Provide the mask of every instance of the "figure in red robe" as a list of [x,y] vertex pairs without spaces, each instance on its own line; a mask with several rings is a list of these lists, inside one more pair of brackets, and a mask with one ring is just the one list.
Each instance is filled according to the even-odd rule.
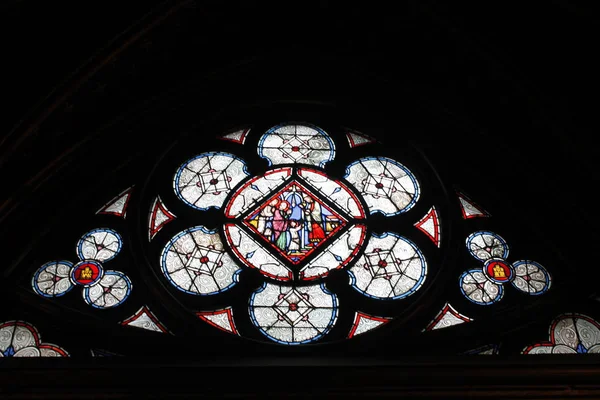
[[316,245],[319,242],[325,238],[325,233],[322,226],[323,220],[321,205],[308,195],[303,195],[305,219],[307,220],[308,236],[309,241],[312,245]]

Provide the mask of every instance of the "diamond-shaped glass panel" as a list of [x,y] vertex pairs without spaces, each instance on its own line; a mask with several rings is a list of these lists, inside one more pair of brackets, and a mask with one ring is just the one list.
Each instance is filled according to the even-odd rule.
[[308,314],[316,308],[308,301],[308,295],[299,292],[294,289],[286,295],[282,295],[280,299],[274,304],[274,310],[279,314],[279,319],[287,321],[292,326],[303,320],[308,320]]
[[217,192],[230,189],[229,182],[229,177],[222,171],[216,171],[212,170],[206,173],[200,174],[200,181],[203,191],[206,192],[212,191]]
[[385,250],[378,251],[365,254],[368,264],[369,271],[373,278],[383,278],[390,279],[391,277],[402,273],[400,269],[400,262],[395,257],[393,252]]
[[284,140],[284,144],[281,146],[281,150],[289,157],[295,161],[297,161],[303,158],[306,158],[308,154],[311,150],[310,146],[305,142],[296,137],[289,140]]
[[298,263],[324,243],[347,223],[347,220],[327,206],[306,188],[297,182],[292,182],[277,193],[267,199],[244,219],[244,223],[271,245],[267,247],[283,255],[294,264]]

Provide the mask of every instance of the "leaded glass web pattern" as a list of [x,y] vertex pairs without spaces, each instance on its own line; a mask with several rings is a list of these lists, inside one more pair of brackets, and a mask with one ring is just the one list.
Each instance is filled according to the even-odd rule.
[[357,290],[371,297],[383,299],[399,299],[409,296],[420,288],[424,281],[427,273],[427,263],[422,253],[414,243],[409,240],[394,233],[389,232],[380,236],[373,234],[361,258],[349,271],[352,278],[352,286]]
[[306,124],[288,124],[276,126],[270,129],[261,137],[258,148],[258,154],[267,160],[270,166],[274,165],[292,163],[299,163],[318,166],[323,166],[334,158],[335,154],[335,147],[334,143],[327,133],[315,126],[310,126]]
[[175,192],[180,199],[188,205],[199,210],[205,210],[211,208],[220,208],[225,198],[234,186],[248,175],[245,164],[234,155],[226,153],[211,152],[202,154],[184,163],[175,174],[174,185]]
[[392,159],[383,157],[369,157],[355,161],[348,166],[344,178],[350,182],[361,194],[365,200],[371,213],[381,213],[387,216],[391,216],[406,212],[415,205],[419,198],[420,192],[419,184],[411,171],[400,163]]
[[[359,159],[346,167],[346,174],[342,179],[331,178],[323,168],[337,156],[334,140],[320,127],[303,123],[289,123],[274,126],[259,137],[257,152],[269,165],[264,172],[251,177],[247,172],[245,161],[233,154],[218,152],[204,153],[183,163],[175,175],[174,192],[185,204],[199,211],[215,208],[221,209],[225,221],[219,231],[200,226],[186,229],[173,237],[163,248],[160,261],[162,274],[173,287],[188,294],[202,295],[228,292],[238,280],[238,273],[245,268],[256,269],[264,279],[263,284],[248,300],[251,323],[270,340],[282,344],[307,344],[325,337],[336,323],[340,305],[337,295],[326,287],[324,279],[334,270],[345,270],[353,288],[366,299],[399,301],[416,293],[426,281],[428,265],[425,256],[415,242],[391,230],[382,234],[369,232],[369,216],[378,212],[387,218],[409,212],[420,198],[421,189],[415,175],[398,161],[384,157],[370,157]],[[199,318],[220,329],[237,333],[231,308],[196,312]],[[439,248],[440,226],[436,207],[431,207],[425,218],[414,228],[427,234]],[[361,312],[350,337],[388,322],[392,316],[373,317]],[[353,132],[346,137],[352,148],[376,142],[366,135]],[[219,138],[242,144],[248,141],[249,131],[237,131]]]
[[224,250],[223,245],[217,232],[206,228],[202,226],[198,226],[179,233],[169,241],[163,250],[161,258],[161,267],[163,273],[175,287],[188,294],[201,295],[215,294],[228,289],[237,282],[237,275],[240,270],[238,266]]
[[290,287],[265,283],[263,287],[253,294],[250,300],[250,312],[252,320],[264,335],[277,342],[284,344],[301,344],[313,341],[326,334],[333,326],[337,317],[337,297],[331,293],[322,285],[316,285],[300,287]]

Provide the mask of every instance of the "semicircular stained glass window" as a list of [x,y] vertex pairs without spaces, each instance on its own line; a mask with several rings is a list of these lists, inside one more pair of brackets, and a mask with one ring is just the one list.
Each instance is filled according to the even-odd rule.
[[[419,306],[421,297],[434,295],[433,284],[447,288],[446,295],[435,297],[424,321],[417,328],[419,334],[426,335],[476,322],[486,311],[548,293],[553,279],[543,264],[518,255],[523,250],[488,224],[492,214],[458,189],[453,199],[429,163],[408,145],[401,150],[386,146],[368,134],[341,127],[298,122],[276,122],[268,126],[225,129],[214,139],[168,149],[143,185],[132,185],[109,196],[95,208],[98,224],[80,231],[67,251],[38,264],[29,279],[33,292],[48,301],[66,301],[93,312],[114,315],[121,326],[147,330],[160,335],[178,335],[163,319],[171,307],[184,307],[193,318],[188,324],[224,335],[233,335],[277,345],[303,345],[351,339],[372,331],[383,331]],[[27,354],[68,354],[56,346],[30,342]],[[6,339],[3,356],[26,354]],[[462,228],[454,230],[454,250],[450,246],[451,221],[462,222]],[[108,349],[90,348],[91,355],[115,354]],[[551,344],[541,344],[527,352],[547,352]],[[21,325],[35,336],[35,329],[26,322]],[[481,348],[492,346],[496,355],[499,344],[484,343]],[[488,354],[469,350],[480,347],[468,345],[467,354]]]

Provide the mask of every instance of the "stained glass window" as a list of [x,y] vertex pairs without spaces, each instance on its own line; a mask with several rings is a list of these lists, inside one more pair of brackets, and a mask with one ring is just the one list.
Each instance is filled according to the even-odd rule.
[[600,353],[600,324],[596,321],[588,316],[575,313],[559,315],[552,323],[549,330],[549,341],[534,344],[527,347],[523,350],[523,354],[573,354]]
[[211,152],[202,154],[184,163],[176,172],[173,185],[177,196],[188,205],[199,210],[205,210],[212,207],[219,208],[230,190],[247,175],[245,164],[232,154]]
[[326,334],[336,322],[337,316],[338,300],[336,296],[328,291],[323,285],[315,285],[299,287],[277,285],[266,283],[258,291],[253,294],[250,300],[250,310],[252,321],[261,332],[270,339],[283,344],[301,344],[311,342]]
[[201,312],[197,312],[196,314],[198,317],[212,326],[229,333],[238,334],[234,321],[232,307],[227,307],[227,308],[218,310]]
[[247,136],[250,131],[250,128],[245,128],[243,129],[239,129],[229,133],[224,134],[218,137],[221,138],[219,139],[230,141],[234,143],[241,144],[243,145],[245,143]]
[[161,261],[162,272],[174,286],[185,293],[201,295],[214,294],[228,289],[237,282],[237,274],[241,270],[225,251],[219,236],[216,231],[209,230],[203,226],[199,226],[182,231],[170,240],[162,252]]
[[77,242],[76,251],[79,261],[75,263],[65,260],[46,262],[35,273],[32,280],[32,288],[38,295],[49,298],[62,296],[68,292],[75,286],[80,286],[85,303],[95,308],[104,309],[115,307],[127,300],[132,289],[132,284],[128,276],[122,272],[114,270],[105,270],[104,264],[110,262],[120,253],[123,243],[121,235],[113,229],[107,228],[96,228],[84,234]]
[[391,318],[379,317],[374,316],[366,314],[361,312],[356,312],[353,325],[348,337],[348,339],[379,327],[391,321]]
[[390,216],[406,212],[412,208],[418,200],[420,195],[419,184],[411,171],[400,163],[390,158],[378,157],[370,157],[355,161],[348,166],[344,177],[358,190],[365,200],[371,213],[379,212],[385,215]]
[[457,194],[463,218],[467,219],[479,217],[488,217],[491,215],[483,209],[466,195],[463,192],[457,191]]
[[122,192],[112,199],[101,208],[97,212],[97,214],[109,214],[125,218],[130,198],[132,193],[133,187],[130,187]]
[[432,206],[425,216],[416,223],[414,225],[432,240],[434,244],[439,248],[441,244],[441,232],[440,219],[436,210],[435,206]]
[[[152,167],[156,170],[140,184],[133,185],[95,206],[94,221],[77,235],[72,251],[62,251],[39,263],[29,278],[32,291],[46,301],[82,304],[87,309],[114,315],[113,323],[129,332],[145,330],[147,335],[170,338],[187,329],[197,330],[199,336],[229,334],[230,340],[248,340],[291,347],[369,337],[372,331],[385,332],[389,327],[405,323],[408,315],[419,315],[418,332],[424,336],[459,330],[486,320],[486,310],[545,294],[551,288],[552,276],[540,262],[527,258],[512,259],[513,254],[529,254],[517,244],[512,245],[495,231],[490,213],[462,192],[449,193],[428,163],[420,163],[407,151],[389,151],[373,136],[347,128],[295,122],[232,129],[211,135],[210,146],[184,146]],[[477,343],[464,343],[458,354],[497,354],[499,341],[484,337]],[[67,354],[58,347],[41,343],[32,326],[20,323],[35,339],[28,352]],[[570,329],[594,333],[598,324],[587,317],[576,317]],[[554,339],[529,346],[526,353],[551,352],[559,343]],[[97,357],[122,354],[109,348],[89,347],[87,353]],[[592,342],[566,345],[575,352],[595,352]],[[19,350],[7,343],[1,349],[5,355],[16,355]],[[173,307],[183,307],[178,318],[173,318]],[[178,322],[182,315],[192,315],[192,320]],[[82,299],[71,294],[80,287]]]
[[290,163],[299,163],[318,166],[323,166],[334,158],[335,154],[335,147],[334,143],[328,134],[318,127],[305,124],[285,124],[278,125],[270,129],[261,137],[258,148],[258,152],[260,156],[268,161],[270,165],[274,165]]
[[362,257],[349,271],[352,278],[352,284],[355,289],[371,297],[380,298],[399,299],[409,296],[420,288],[424,281],[427,274],[427,263],[422,253],[414,243],[394,233],[386,233],[380,236],[375,234],[370,238]]
[[168,210],[166,206],[162,201],[158,195],[154,200],[151,207],[149,216],[148,233],[149,240],[152,240],[165,225],[169,222],[175,219],[176,217],[172,212]]
[[24,321],[8,321],[0,324],[0,357],[68,357],[69,355],[66,351],[57,345],[41,342],[41,336],[35,327],[29,323]]
[[357,131],[349,130],[346,132],[346,136],[348,143],[348,145],[352,148],[359,146],[361,146],[372,143],[375,143],[375,139],[372,138],[364,134]]
[[450,304],[446,303],[444,306],[435,317],[424,330],[428,331],[446,328],[456,325],[462,324],[468,322],[472,322],[473,319],[464,315],[460,313]]
[[144,305],[134,314],[125,320],[121,322],[121,325],[134,327],[151,331],[162,333],[168,332],[167,328],[163,325],[147,306]]
[[490,305],[501,300],[504,294],[503,284],[510,283],[519,291],[532,295],[544,294],[550,287],[550,276],[544,267],[534,261],[520,260],[511,264],[507,260],[509,253],[509,248],[505,240],[495,233],[488,231],[479,231],[471,234],[467,237],[466,243],[469,254],[475,259],[482,262],[481,269],[473,269],[464,272],[459,279],[462,293],[471,301],[480,305]]

